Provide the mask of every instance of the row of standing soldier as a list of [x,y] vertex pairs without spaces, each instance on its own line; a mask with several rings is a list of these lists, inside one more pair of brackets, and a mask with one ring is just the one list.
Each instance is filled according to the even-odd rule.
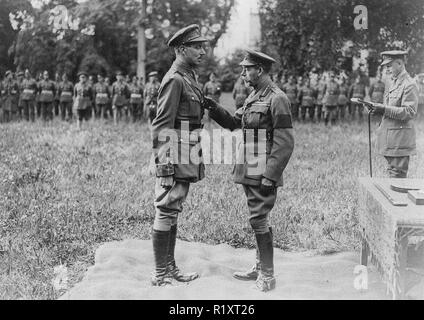
[[97,83],[92,76],[88,77],[86,72],[78,72],[78,81],[75,85],[69,80],[67,74],[63,74],[62,79],[57,74],[56,81],[50,80],[48,71],[44,71],[37,81],[31,75],[28,69],[25,72],[17,72],[17,80],[11,71],[6,72],[4,81],[0,82],[0,109],[2,113],[4,122],[8,122],[17,117],[21,120],[34,121],[36,116],[41,118],[45,121],[49,121],[60,114],[62,120],[71,120],[77,113],[77,121],[80,126],[81,121],[91,118],[104,118],[113,117],[115,124],[121,119],[123,113],[131,116],[134,122],[143,118],[151,120],[156,116],[157,98],[159,86],[158,73],[154,71],[148,74],[149,80],[144,87],[141,79],[136,76],[124,78],[122,72],[117,72],[115,82],[111,84],[110,79],[102,74],[97,74]]

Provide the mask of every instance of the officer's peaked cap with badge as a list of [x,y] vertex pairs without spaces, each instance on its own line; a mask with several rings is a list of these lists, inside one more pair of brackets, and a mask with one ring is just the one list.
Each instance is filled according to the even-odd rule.
[[238,65],[247,67],[248,66],[253,66],[260,65],[269,66],[276,62],[276,60],[269,56],[261,52],[256,51],[254,50],[248,49],[247,48],[246,53],[244,60]]
[[195,24],[192,24],[177,31],[169,40],[167,44],[170,47],[175,47],[186,44],[198,42],[206,42],[210,41],[201,35],[201,34],[199,25]]
[[407,51],[397,50],[392,50],[388,51],[380,52],[383,59],[381,66],[384,66],[388,64],[397,59],[401,59],[404,60],[406,55],[409,53]]

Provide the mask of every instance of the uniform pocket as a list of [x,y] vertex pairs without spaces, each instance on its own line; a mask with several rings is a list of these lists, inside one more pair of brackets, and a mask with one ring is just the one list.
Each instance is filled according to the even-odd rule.
[[387,128],[387,139],[386,141],[388,149],[408,149],[415,148],[415,130],[411,127],[405,127],[401,128]]
[[246,113],[244,119],[244,124],[246,128],[251,128],[253,129],[260,128],[261,119],[265,118],[267,113],[268,113],[269,108],[269,104],[267,103],[255,103],[250,106],[250,108],[246,109]]

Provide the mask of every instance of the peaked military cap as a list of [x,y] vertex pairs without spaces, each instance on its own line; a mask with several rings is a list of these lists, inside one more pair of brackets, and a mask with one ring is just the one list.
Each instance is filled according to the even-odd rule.
[[157,76],[158,74],[158,72],[157,71],[153,71],[149,73],[148,76],[149,77],[153,76]]
[[12,72],[11,70],[7,70],[5,73],[5,77],[9,76]]
[[244,60],[238,65],[242,66],[246,66],[265,65],[270,65],[276,62],[276,60],[269,56],[261,52],[255,51],[247,48],[246,53]]
[[24,76],[24,72],[21,71],[17,73],[18,78],[20,76]]
[[79,71],[77,75],[79,78],[81,75],[85,75],[87,77],[88,74],[84,71]]
[[390,51],[385,51],[381,53],[382,59],[383,57],[383,63],[382,61],[381,66],[387,65],[388,64],[393,61],[397,59],[404,59],[407,54],[408,54],[407,51],[397,50],[392,50]]
[[200,42],[207,42],[208,40],[204,37],[201,35],[200,28],[197,24],[193,24],[179,30],[172,36],[168,42],[168,46],[170,47],[174,47],[185,44],[189,43]]

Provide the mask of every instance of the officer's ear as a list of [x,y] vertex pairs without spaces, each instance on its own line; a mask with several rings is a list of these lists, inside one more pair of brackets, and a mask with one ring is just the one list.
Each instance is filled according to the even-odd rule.
[[263,66],[259,65],[258,68],[258,76],[260,76],[264,73],[264,69]]

